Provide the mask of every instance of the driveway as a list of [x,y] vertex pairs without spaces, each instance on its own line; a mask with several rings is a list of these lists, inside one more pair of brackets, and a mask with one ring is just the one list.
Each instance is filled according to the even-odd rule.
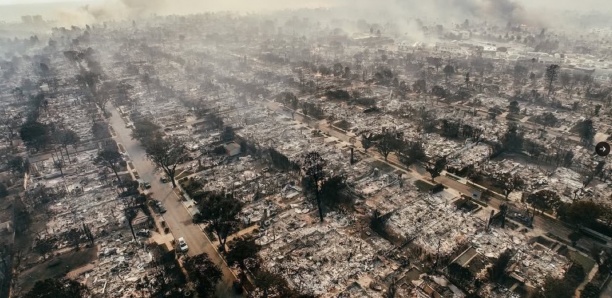
[[193,224],[192,219],[190,215],[174,192],[171,183],[161,183],[160,178],[164,171],[158,171],[153,163],[148,160],[144,149],[139,142],[131,138],[131,130],[125,127],[125,123],[115,108],[109,108],[112,113],[109,123],[113,128],[116,134],[115,139],[117,142],[122,144],[135,168],[140,175],[140,179],[151,183],[151,187],[149,190],[155,200],[161,201],[167,210],[163,217],[175,238],[184,237],[189,247],[188,255],[192,256],[206,253],[214,263],[218,265],[222,270],[223,274],[223,282],[219,284],[217,289],[218,297],[240,297],[242,296],[232,294],[231,288],[235,278],[215,249],[212,243],[198,225]]

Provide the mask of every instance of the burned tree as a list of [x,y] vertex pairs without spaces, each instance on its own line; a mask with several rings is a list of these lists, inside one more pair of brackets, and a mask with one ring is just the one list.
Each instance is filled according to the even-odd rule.
[[559,78],[561,86],[563,89],[567,94],[569,99],[571,99],[574,91],[576,87],[577,80],[571,74],[567,72],[564,72],[560,74]]
[[546,71],[545,76],[547,83],[548,94],[549,98],[550,96],[554,90],[554,83],[557,79],[559,70],[559,65],[553,64],[552,64],[547,67]]
[[78,135],[73,131],[69,129],[65,129],[67,130],[62,130],[60,131],[56,134],[57,138],[57,140],[62,147],[63,147],[69,160],[70,160],[68,149],[67,149],[69,145],[74,146],[75,146],[79,143],[80,139]]
[[303,177],[304,191],[312,196],[314,196],[318,209],[320,220],[322,222],[324,221],[324,217],[322,201],[321,194],[321,187],[325,176],[324,169],[326,162],[320,155],[318,152],[309,152],[304,156],[302,165]]

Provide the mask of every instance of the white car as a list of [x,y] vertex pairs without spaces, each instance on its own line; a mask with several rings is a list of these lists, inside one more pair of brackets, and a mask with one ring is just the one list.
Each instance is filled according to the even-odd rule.
[[181,252],[187,252],[189,248],[185,241],[183,237],[180,237],[178,240],[179,248]]

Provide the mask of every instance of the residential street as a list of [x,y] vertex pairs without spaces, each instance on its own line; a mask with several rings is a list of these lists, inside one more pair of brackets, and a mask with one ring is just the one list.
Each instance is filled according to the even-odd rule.
[[116,110],[109,106],[108,110],[112,112],[112,116],[109,121],[116,134],[115,138],[117,142],[123,145],[140,177],[140,179],[151,183],[151,192],[154,199],[162,202],[167,210],[163,217],[175,238],[184,237],[189,247],[188,255],[192,256],[205,253],[223,270],[223,280],[218,289],[219,297],[241,297],[238,295],[233,295],[231,288],[235,278],[223,260],[216,251],[213,245],[198,225],[193,224],[191,217],[177,196],[173,191],[171,183],[161,183],[160,179],[162,172],[157,170],[153,163],[148,160],[144,149],[139,142],[131,138],[131,130],[125,127],[125,123]]

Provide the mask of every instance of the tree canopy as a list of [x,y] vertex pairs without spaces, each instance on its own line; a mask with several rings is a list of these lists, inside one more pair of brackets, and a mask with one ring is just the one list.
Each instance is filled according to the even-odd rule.
[[225,245],[228,236],[236,230],[238,222],[236,217],[242,209],[243,203],[229,194],[224,194],[216,192],[210,194],[205,198],[202,201],[200,205],[200,219],[208,223],[217,236],[219,240],[222,250],[225,251]]
[[116,177],[119,182],[121,182],[120,178],[117,171],[118,171],[119,163],[124,160],[122,156],[117,150],[109,149],[104,149],[99,151],[94,161],[96,164],[103,165],[107,167],[112,170]]
[[141,118],[134,121],[134,127],[132,131],[132,138],[139,140],[143,145],[148,140],[154,139],[160,136],[160,127],[147,118]]
[[68,279],[44,279],[46,280],[37,281],[34,286],[29,292],[24,295],[24,298],[56,298],[60,297],[65,298],[80,298],[85,296],[88,291],[87,287],[83,285],[76,281]]
[[529,195],[526,201],[531,204],[534,209],[538,209],[542,212],[547,211],[554,211],[560,206],[561,202],[559,195],[556,192],[549,190],[544,189]]
[[44,148],[51,143],[50,130],[48,125],[37,122],[25,122],[20,129],[20,134],[21,138],[26,145],[27,146],[36,150],[40,150]]
[[150,139],[144,143],[145,150],[147,155],[157,166],[161,168],[172,182],[173,187],[176,187],[176,183],[175,179],[177,166],[184,161],[187,155],[187,150],[182,141],[177,138],[169,138],[165,139],[159,136],[153,139]]
[[216,284],[222,279],[222,272],[209,258],[206,254],[201,254],[199,255],[186,257],[183,263],[185,270],[187,271],[188,277],[191,281],[195,283],[196,290],[199,296],[205,298],[214,296],[215,288]]

